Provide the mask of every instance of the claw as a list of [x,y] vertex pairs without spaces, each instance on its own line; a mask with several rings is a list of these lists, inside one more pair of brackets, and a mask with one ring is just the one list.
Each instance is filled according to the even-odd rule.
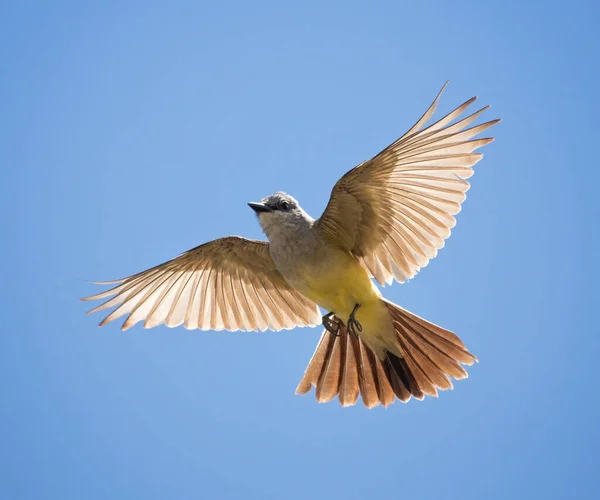
[[360,322],[356,320],[355,315],[357,311],[360,307],[360,304],[356,304],[352,312],[349,317],[347,324],[348,329],[354,336],[358,338],[358,332],[362,332],[362,326]]
[[339,332],[341,327],[341,322],[338,318],[332,319],[334,316],[334,312],[330,312],[322,317],[322,323],[325,329],[330,333],[335,336],[339,336]]
[[[339,332],[341,328],[342,324],[341,320],[334,316],[335,312],[330,312],[322,317],[322,323],[325,329],[334,336],[339,336]],[[347,328],[349,332],[357,338],[359,334],[363,329],[361,324],[355,317],[356,312],[360,308],[360,304],[356,304],[347,322]]]

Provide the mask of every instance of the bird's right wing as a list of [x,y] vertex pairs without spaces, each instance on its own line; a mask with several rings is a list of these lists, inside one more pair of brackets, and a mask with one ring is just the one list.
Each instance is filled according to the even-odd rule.
[[113,297],[90,311],[90,313],[117,306],[100,324],[101,326],[122,316],[128,316],[122,328],[127,329],[144,319],[144,327],[150,328],[163,323],[170,327],[183,324],[187,329],[218,330],[274,330],[289,329],[299,326],[314,326],[322,322],[318,307],[312,302],[289,286],[277,270],[268,250],[267,242],[232,236],[215,240],[195,248],[168,262],[124,279],[100,284],[119,284],[109,290],[81,300],[98,300]]
[[455,122],[477,98],[472,98],[432,125],[423,128],[435,110],[445,86],[421,118],[410,130],[372,159],[363,163],[346,173],[334,186],[328,205],[316,226],[331,242],[353,253],[382,285],[395,279],[400,282],[410,279],[436,255],[455,224],[454,215],[459,212],[470,184],[465,180],[473,174],[472,166],[483,156],[472,151],[491,142],[492,138],[472,139],[477,135],[499,121],[495,120],[467,128],[487,107]]

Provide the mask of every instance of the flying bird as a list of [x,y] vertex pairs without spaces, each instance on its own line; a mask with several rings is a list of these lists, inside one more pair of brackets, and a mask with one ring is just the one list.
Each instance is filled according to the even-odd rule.
[[[334,186],[325,212],[315,221],[292,196],[280,191],[250,205],[269,242],[229,236],[200,245],[167,262],[124,279],[98,283],[114,287],[81,300],[106,300],[89,313],[117,306],[99,325],[124,317],[123,331],[143,320],[145,328],[184,325],[185,329],[263,331],[322,325],[325,329],[295,393],[305,394],[315,387],[318,402],[328,402],[336,396],[344,407],[355,404],[360,395],[365,406],[390,405],[396,398],[403,402],[452,388],[452,380],[468,377],[463,365],[469,365],[478,360],[455,334],[420,317],[385,299],[373,280],[382,285],[409,280],[435,256],[450,233],[470,185],[466,180],[473,174],[473,167],[483,156],[473,151],[493,141],[493,138],[474,138],[501,120],[497,119],[470,126],[489,106],[469,114],[465,113],[477,97],[470,99],[439,120],[428,125],[447,82],[428,109],[410,130],[374,157],[350,170]],[[322,317],[319,306],[327,312]]]

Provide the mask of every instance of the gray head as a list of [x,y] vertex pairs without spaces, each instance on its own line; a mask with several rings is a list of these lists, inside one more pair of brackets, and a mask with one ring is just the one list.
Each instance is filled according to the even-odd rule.
[[283,230],[287,229],[294,230],[314,221],[300,206],[295,198],[288,194],[283,192],[277,192],[257,202],[252,202],[247,204],[255,211],[261,226],[267,237],[274,232],[275,228]]

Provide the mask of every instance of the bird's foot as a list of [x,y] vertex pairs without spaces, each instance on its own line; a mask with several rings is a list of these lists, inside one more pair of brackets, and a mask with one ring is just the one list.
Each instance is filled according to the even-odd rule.
[[335,336],[339,336],[339,332],[341,327],[341,321],[336,317],[335,317],[333,312],[330,312],[322,317],[322,323],[325,329],[333,335]]
[[355,315],[357,311],[360,307],[360,304],[356,304],[352,312],[349,317],[347,324],[348,331],[352,334],[357,338],[360,331],[362,333],[362,326],[360,322],[356,320]]

